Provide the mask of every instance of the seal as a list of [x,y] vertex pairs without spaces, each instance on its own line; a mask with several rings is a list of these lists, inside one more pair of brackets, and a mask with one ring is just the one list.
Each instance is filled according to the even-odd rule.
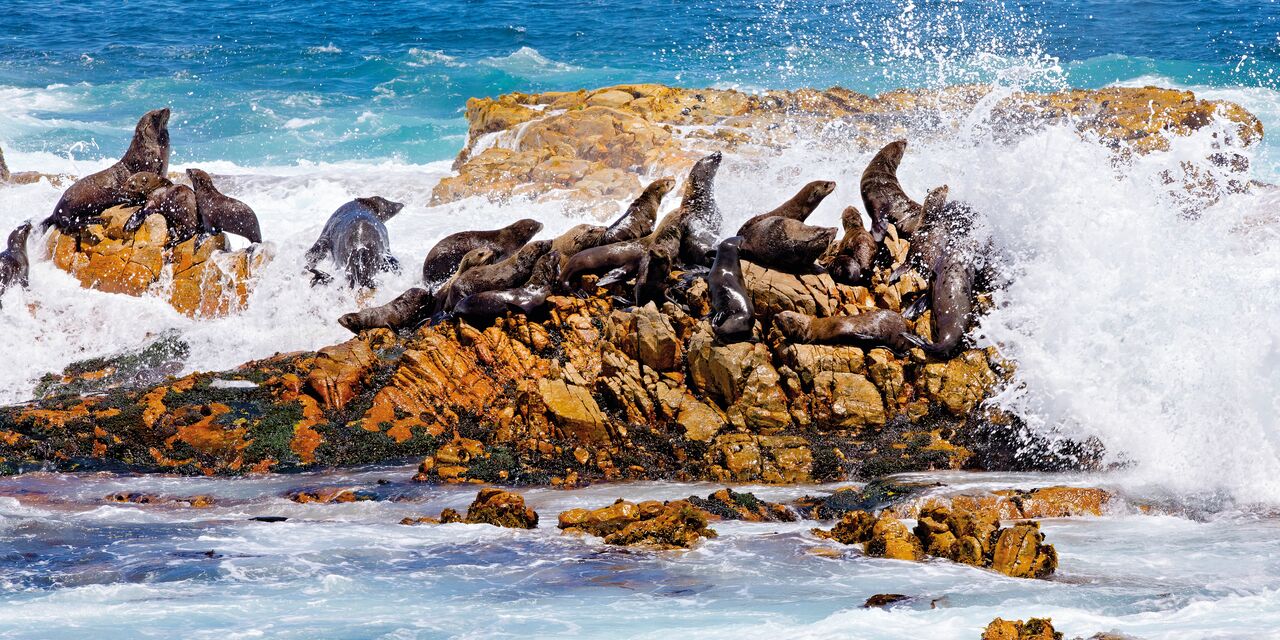
[[132,233],[138,230],[150,215],[159,215],[164,217],[168,231],[166,246],[173,247],[195,236],[201,230],[195,193],[188,186],[171,184],[153,190],[147,197],[146,204],[127,219],[122,228],[127,232]]
[[437,292],[437,300],[443,299],[443,305],[437,305],[441,311],[452,311],[458,302],[469,295],[482,292],[515,288],[521,285],[530,278],[533,268],[540,258],[551,251],[551,240],[541,240],[528,243],[506,259],[490,264],[473,267],[458,275],[447,291]]
[[[660,246],[655,246],[648,249],[637,264],[636,280],[633,292],[633,298],[636,305],[641,306],[650,302],[661,303],[666,297],[666,281],[671,272],[674,260],[672,252],[667,248]],[[602,278],[597,284],[604,286],[610,283],[609,278]]]
[[581,251],[566,261],[560,276],[560,285],[563,291],[573,291],[575,278],[586,273],[607,273],[596,285],[605,286],[602,282],[607,279],[609,283],[630,280],[640,272],[641,261],[647,258],[650,248],[644,241],[627,241],[595,247]]
[[607,227],[601,245],[642,238],[653,232],[659,208],[663,199],[675,186],[675,179],[668,177],[664,177],[650,183],[639,196],[620,217]]
[[712,262],[715,251],[715,242],[721,231],[723,216],[714,199],[714,181],[722,160],[722,153],[715,152],[699,160],[692,168],[687,179],[678,215],[674,220],[681,224],[678,257],[684,264],[704,266]]
[[423,281],[429,285],[442,281],[455,271],[458,264],[466,253],[477,248],[488,248],[496,252],[498,261],[504,259],[516,252],[543,228],[542,223],[531,219],[522,219],[500,229],[479,231],[465,231],[452,234],[442,239],[428,252],[423,264]]
[[[214,234],[224,232],[241,236],[256,244],[262,241],[258,218],[252,208],[241,201],[223,194],[214,186],[211,176],[202,170],[192,168],[186,171],[196,196],[197,206],[203,231],[207,234]],[[384,223],[400,209],[384,208],[374,210],[375,215],[390,213],[386,218],[378,218]]]
[[836,183],[831,181],[814,181],[807,184],[790,199],[772,211],[754,216],[746,221],[739,230],[763,219],[774,216],[779,216],[803,222],[811,215],[816,208],[836,187]]
[[129,203],[140,205],[146,202],[148,196],[157,189],[174,185],[168,178],[147,171],[136,173],[129,177],[124,186],[124,190],[129,199]]
[[317,240],[306,254],[306,268],[314,274],[313,285],[332,281],[331,276],[316,269],[317,262],[326,257],[331,258],[344,272],[349,286],[371,288],[375,287],[375,277],[378,272],[399,270],[399,262],[391,255],[389,236],[383,220],[395,215],[405,205],[376,196],[367,198],[358,198],[341,206],[331,215]]
[[975,271],[972,261],[948,256],[941,261],[931,280],[928,294],[917,302],[928,300],[931,313],[930,319],[933,331],[933,341],[925,341],[917,337],[912,338],[913,345],[923,349],[929,356],[939,359],[950,359],[959,352],[973,319],[973,290]]
[[785,337],[792,341],[801,343],[846,344],[864,347],[887,347],[898,353],[905,353],[918,344],[919,338],[913,335],[904,317],[896,311],[877,309],[850,316],[816,317],[793,311],[782,311],[774,317],[774,322]]
[[605,244],[605,238],[608,230],[605,226],[586,224],[579,224],[552,240],[552,250],[557,252],[561,257],[562,262],[566,262],[572,256],[584,250]]
[[911,238],[907,254],[902,263],[889,276],[889,283],[897,282],[907,271],[914,269],[929,275],[945,254],[951,238],[957,234],[967,233],[971,212],[966,204],[945,202],[948,187],[944,185],[931,191],[926,201],[920,226]]
[[553,249],[538,259],[527,282],[519,288],[478,292],[461,299],[454,308],[455,314],[470,318],[502,316],[509,312],[523,314],[527,316],[535,313],[544,307],[553,287],[558,279],[561,256]]
[[777,216],[771,216],[744,226],[738,233],[743,239],[740,245],[742,255],[749,260],[770,268],[796,273],[811,273],[821,268],[814,262],[829,248],[837,233],[835,228],[811,226],[793,219]]
[[924,208],[906,195],[899,182],[896,173],[905,152],[907,144],[906,140],[898,140],[887,145],[876,154],[865,169],[861,177],[860,186],[864,206],[872,221],[871,233],[877,242],[883,241],[889,224],[894,224],[900,236],[906,238],[917,230]]
[[342,315],[337,321],[340,325],[356,334],[369,329],[378,328],[386,328],[396,331],[415,329],[425,323],[431,314],[433,295],[429,290],[421,287],[412,287],[386,304]]
[[[114,206],[137,203],[124,188],[130,177],[139,172],[150,172],[160,176],[167,176],[170,150],[167,125],[171,110],[165,108],[147,112],[139,121],[129,147],[123,157],[110,167],[77,180],[63,193],[52,214],[40,224],[40,231],[45,231],[51,226],[56,226],[62,233],[77,233],[85,228],[107,209]],[[77,251],[81,247],[77,237]]]
[[707,279],[712,313],[711,322],[714,335],[724,344],[751,339],[754,325],[754,307],[743,278],[739,255],[742,238],[735,236],[724,240],[718,246],[716,256]]
[[0,253],[0,297],[10,286],[15,285],[25,288],[29,286],[29,263],[26,244],[32,225],[29,221],[12,231],[8,237],[6,249]]
[[861,214],[856,207],[850,206],[843,211],[841,216],[844,233],[835,253],[825,265],[829,273],[836,282],[853,286],[863,285],[870,281],[873,265],[877,254],[878,246],[872,235],[865,227]]

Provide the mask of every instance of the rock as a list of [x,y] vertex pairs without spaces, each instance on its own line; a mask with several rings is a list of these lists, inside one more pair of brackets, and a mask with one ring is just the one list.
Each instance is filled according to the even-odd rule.
[[562,513],[559,518],[558,528],[568,532],[580,532],[604,538],[604,543],[625,546],[641,546],[660,549],[691,548],[700,538],[716,538],[716,532],[708,528],[708,514],[686,501],[680,500],[664,503],[653,501],[634,503],[620,499],[612,505],[597,510],[573,509]]
[[532,509],[525,506],[524,498],[518,494],[495,488],[487,488],[481,490],[467,511],[464,522],[468,524],[490,524],[498,527],[532,529],[536,528],[538,523],[538,514]]
[[1030,578],[1042,578],[1052,574],[1057,568],[1057,554],[1053,545],[1044,545],[1044,536],[1036,522],[1022,522],[1011,528],[1001,530],[995,544],[991,566],[993,570],[1013,577]]
[[784,505],[766,502],[749,493],[740,493],[727,488],[716,491],[705,498],[691,496],[685,500],[717,519],[750,521],[751,522],[792,522],[797,519],[796,515]]
[[995,618],[987,627],[983,633],[982,640],[1061,640],[1064,635],[1053,629],[1050,619],[1031,618],[1025,624],[1022,620],[1011,621]]
[[877,521],[876,517],[865,511],[849,511],[842,515],[839,522],[829,531],[814,528],[811,532],[819,537],[836,541],[848,545],[861,544],[871,540],[873,529]]
[[464,522],[462,517],[455,509],[447,508],[443,510],[438,518],[433,518],[424,516],[416,517],[405,517],[400,522],[401,525],[440,524]]
[[913,599],[911,597],[903,594],[877,594],[868,598],[863,604],[863,608],[891,608],[895,605],[906,603]]
[[608,443],[610,439],[606,426],[606,419],[595,400],[586,388],[561,381],[540,380],[538,386],[540,395],[554,423],[570,437],[587,443],[600,444]]
[[1027,491],[1021,490],[1000,490],[987,493],[965,493],[949,495],[935,495],[894,506],[895,515],[912,518],[932,508],[949,508],[969,512],[980,512],[989,517],[998,520],[1033,519],[1055,517],[1101,516],[1114,498],[1110,493],[1100,488],[1056,486]]
[[[819,519],[835,518],[852,511],[876,511],[899,504],[924,491],[941,486],[939,483],[911,482],[902,482],[890,478],[873,480],[860,489],[850,488],[842,488],[827,496],[801,498],[798,506],[812,517]],[[908,511],[899,517],[915,517],[915,513]]]
[[193,508],[207,508],[215,505],[216,501],[213,497],[206,495],[199,495],[188,497],[171,497],[154,494],[129,492],[119,492],[105,497],[106,502],[126,504],[148,504],[178,506],[183,506]]
[[177,330],[169,330],[151,338],[147,343],[138,349],[123,351],[112,355],[84,360],[69,365],[59,374],[45,374],[35,388],[35,397],[45,397],[54,395],[100,393],[113,389],[132,388],[156,384],[179,372],[189,355],[189,345]]
[[912,561],[919,561],[924,559],[925,555],[919,539],[900,521],[888,514],[882,514],[872,526],[869,539],[864,546],[864,550],[869,556]]
[[287,496],[290,500],[302,504],[329,504],[374,501],[379,498],[374,492],[356,488],[334,487],[326,487],[314,489],[301,489],[290,492]]

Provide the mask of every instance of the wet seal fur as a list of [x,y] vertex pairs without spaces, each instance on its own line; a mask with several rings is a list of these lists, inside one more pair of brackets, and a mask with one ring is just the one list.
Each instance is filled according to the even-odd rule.
[[33,226],[31,222],[25,222],[10,233],[8,237],[6,249],[0,253],[0,297],[4,294],[10,286],[17,285],[24,288],[29,287],[29,262],[26,245],[29,234]]
[[551,251],[551,240],[541,240],[528,243],[520,248],[517,252],[498,262],[469,268],[465,273],[460,273],[447,291],[438,292],[437,301],[443,296],[443,304],[437,304],[438,310],[451,312],[459,301],[472,294],[490,291],[515,288],[526,282],[530,277],[536,264],[543,256]]
[[861,176],[860,189],[865,208],[872,221],[871,233],[877,242],[883,241],[889,224],[894,224],[900,237],[907,238],[918,229],[922,217],[923,207],[906,195],[899,182],[896,172],[905,153],[907,142],[902,139],[884,146],[870,162]]
[[455,271],[463,256],[470,251],[479,248],[489,248],[497,254],[496,260],[502,260],[513,254],[522,247],[543,228],[542,223],[532,219],[522,219],[497,230],[465,231],[452,234],[442,239],[428,252],[423,265],[423,281],[429,285],[442,281]]
[[553,287],[558,280],[561,257],[557,251],[551,250],[538,259],[527,282],[521,287],[508,289],[487,291],[472,294],[460,300],[454,308],[454,313],[466,317],[495,317],[504,315],[509,312],[523,314],[527,316],[535,313],[544,307]]
[[869,283],[878,250],[878,244],[864,225],[861,214],[856,207],[850,206],[843,211],[841,216],[844,234],[834,254],[826,264],[827,271],[836,282],[853,286],[863,285]]
[[714,181],[722,160],[722,153],[715,152],[699,160],[692,168],[686,181],[684,192],[677,219],[682,227],[678,254],[672,254],[672,258],[677,258],[685,264],[704,266],[712,261],[715,250],[715,242],[721,231],[723,216],[716,203],[714,196]]
[[728,343],[749,340],[752,336],[754,324],[754,308],[742,274],[739,252],[742,237],[734,236],[722,241],[718,246],[715,260],[707,277],[712,314],[710,320],[714,335],[722,342]]
[[345,314],[337,320],[340,325],[357,334],[365,330],[376,328],[386,328],[396,331],[419,328],[430,317],[432,305],[432,293],[425,288],[413,287],[401,294],[391,301],[383,305]]
[[746,221],[740,228],[739,233],[746,227],[769,217],[778,216],[804,222],[828,195],[834,191],[837,183],[830,181],[814,181],[805,185],[790,199],[772,211],[754,216]]
[[810,226],[794,219],[778,216],[770,216],[745,225],[737,234],[742,237],[741,250],[744,257],[751,261],[766,267],[794,273],[811,273],[821,269],[816,263],[817,259],[827,252],[836,235],[836,228]]
[[143,207],[132,214],[122,228],[127,232],[132,233],[138,230],[150,215],[159,215],[164,218],[168,231],[166,246],[173,247],[197,235],[201,229],[195,193],[189,186],[171,184],[162,186],[150,192]]
[[[139,204],[140,200],[124,188],[130,177],[139,172],[150,172],[160,176],[167,176],[170,150],[167,125],[171,110],[164,108],[147,112],[139,121],[129,147],[122,158],[110,167],[79,179],[63,193],[52,214],[40,223],[40,231],[45,231],[51,226],[55,226],[63,233],[79,233],[96,219],[103,211],[114,206]],[[77,237],[77,251],[81,247]]]
[[796,343],[846,344],[864,347],[887,347],[898,353],[904,353],[917,346],[919,339],[914,337],[904,317],[896,311],[877,309],[850,316],[816,317],[793,311],[783,311],[775,316],[774,323],[786,338]]
[[584,250],[614,243],[638,239],[652,233],[662,198],[674,187],[674,178],[662,178],[651,183],[620,217],[607,227],[598,225],[580,224],[573,227],[560,236],[553,240],[552,249],[560,253],[562,269],[571,257]]
[[332,277],[316,269],[317,262],[328,256],[343,270],[349,286],[355,287],[374,288],[376,273],[387,271],[399,271],[399,263],[390,253],[389,235],[383,221],[389,219],[401,210],[405,205],[376,196],[368,198],[358,198],[342,206],[331,215],[317,240],[306,254],[306,268],[314,274],[313,284],[331,282]]
[[211,175],[201,170],[192,168],[186,171],[195,193],[203,233],[214,234],[222,232],[230,233],[247,238],[252,243],[260,243],[262,240],[258,218],[251,207],[241,201],[223,194],[214,186]]

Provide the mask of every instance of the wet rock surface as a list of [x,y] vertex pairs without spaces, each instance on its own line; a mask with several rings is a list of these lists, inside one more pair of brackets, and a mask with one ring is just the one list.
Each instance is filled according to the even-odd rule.
[[717,537],[717,533],[708,527],[709,514],[685,499],[666,502],[650,501],[635,503],[620,499],[612,505],[595,510],[573,509],[559,514],[558,527],[567,532],[576,532],[601,537],[607,545],[634,546],[657,549],[691,549],[700,539]]

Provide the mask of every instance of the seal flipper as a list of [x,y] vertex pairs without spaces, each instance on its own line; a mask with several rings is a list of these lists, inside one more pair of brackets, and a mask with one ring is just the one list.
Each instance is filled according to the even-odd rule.
[[[632,275],[626,267],[618,267],[607,272],[598,279],[596,283],[596,287],[605,287],[629,279]],[[647,263],[647,258],[641,260],[641,270]]]
[[314,268],[309,268],[308,270],[313,276],[311,282],[311,286],[328,285],[332,283],[335,279],[331,275]]
[[306,266],[306,270],[316,273],[315,268],[316,264],[331,250],[330,243],[326,237],[321,236],[305,254]]
[[402,269],[401,264],[398,259],[388,253],[384,258],[383,263],[383,270],[397,274],[402,273]]
[[930,296],[927,291],[920,294],[909,306],[902,311],[902,316],[907,319],[914,320],[922,314],[925,309],[929,306]]

